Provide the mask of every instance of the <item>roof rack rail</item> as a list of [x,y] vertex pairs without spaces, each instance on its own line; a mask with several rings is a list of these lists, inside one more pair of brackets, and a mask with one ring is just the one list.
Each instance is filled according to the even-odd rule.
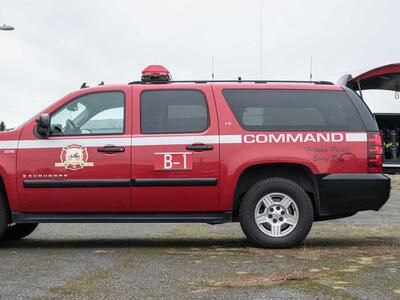
[[152,81],[135,81],[129,82],[130,85],[139,84],[152,84],[175,83],[193,83],[197,84],[214,83],[258,83],[262,84],[271,83],[302,83],[306,84],[306,83],[326,85],[334,85],[334,83],[327,81],[304,81],[282,80],[192,80],[172,81],[158,80],[154,80]]

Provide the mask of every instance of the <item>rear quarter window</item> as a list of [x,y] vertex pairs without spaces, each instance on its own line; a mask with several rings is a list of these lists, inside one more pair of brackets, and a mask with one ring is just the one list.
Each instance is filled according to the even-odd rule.
[[316,91],[294,90],[224,90],[223,93],[225,99],[242,128],[248,131],[355,131],[365,131],[364,125],[352,102],[344,91]]
[[367,131],[378,131],[379,129],[377,124],[375,118],[367,105],[359,95],[355,92],[345,87],[344,88],[345,90],[348,95],[357,109],[365,125]]

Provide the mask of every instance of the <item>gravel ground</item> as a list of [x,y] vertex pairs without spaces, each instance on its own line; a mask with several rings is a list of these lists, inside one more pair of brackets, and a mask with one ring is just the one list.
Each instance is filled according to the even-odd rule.
[[228,224],[215,226],[192,224],[73,225],[40,225],[36,232],[22,241],[2,243],[0,249],[0,299],[124,299],[129,298],[146,299],[151,298],[180,299],[240,299],[244,298],[259,299],[400,299],[400,191],[393,191],[391,199],[380,212],[364,212],[346,219],[316,223],[304,244],[296,248],[287,250],[268,250],[255,248],[246,241],[238,224]]

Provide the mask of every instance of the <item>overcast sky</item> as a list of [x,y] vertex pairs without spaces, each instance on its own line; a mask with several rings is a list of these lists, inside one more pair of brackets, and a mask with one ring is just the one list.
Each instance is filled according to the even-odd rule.
[[[244,79],[260,79],[260,0],[235,1],[229,0],[175,1],[171,0],[123,1],[54,1],[50,0],[30,1],[26,0],[10,1],[0,0],[0,24],[4,23],[15,26],[15,31],[0,31],[0,119],[4,119],[8,127],[16,126],[72,90],[78,89],[83,81],[93,86],[103,80],[107,83],[124,83],[139,79],[141,70],[149,64],[162,64],[168,68],[175,79],[211,79],[211,57],[215,56],[215,79],[236,79],[239,75]],[[262,5],[263,29],[263,79],[292,79],[305,80],[309,79],[310,57],[313,56],[314,79],[335,81],[344,73],[356,74],[374,67],[400,61],[400,41],[398,37],[400,1],[394,0],[275,1],[263,0]],[[389,99],[395,98],[390,92]]]

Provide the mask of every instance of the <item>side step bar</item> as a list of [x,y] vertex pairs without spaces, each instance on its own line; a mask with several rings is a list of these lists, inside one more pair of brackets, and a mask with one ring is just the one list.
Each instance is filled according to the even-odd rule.
[[107,214],[89,213],[85,214],[67,213],[69,214],[61,213],[12,213],[12,219],[14,223],[197,223],[220,224],[230,222],[232,221],[232,212],[217,212],[215,213],[179,213],[147,214],[137,213],[133,214],[119,213]]

